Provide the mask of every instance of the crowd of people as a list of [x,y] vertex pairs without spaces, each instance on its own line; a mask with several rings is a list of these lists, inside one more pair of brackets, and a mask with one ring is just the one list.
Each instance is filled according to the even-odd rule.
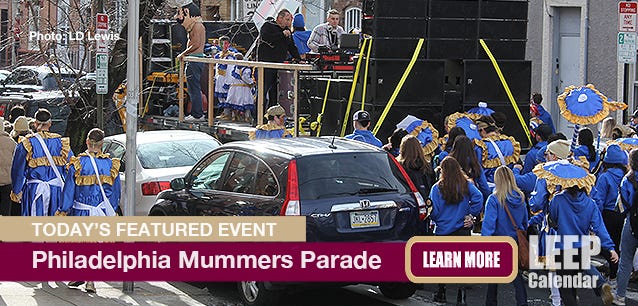
[[[633,128],[616,124],[613,118],[605,118],[599,141],[590,128],[579,129],[575,145],[562,133],[556,133],[550,117],[540,104],[533,101],[543,99],[536,93],[530,107],[533,146],[521,162],[520,145],[513,137],[504,135],[496,120],[501,114],[483,115],[456,113],[446,118],[445,126],[447,134],[439,140],[419,136],[420,130],[410,132],[399,127],[382,147],[396,157],[424,197],[432,203],[428,232],[437,236],[469,236],[473,232],[487,236],[509,236],[517,240],[516,229],[527,230],[530,235],[595,235],[600,238],[603,257],[609,262],[605,277],[595,268],[582,271],[565,268],[544,272],[561,276],[582,273],[599,276],[599,282],[592,288],[605,304],[625,305],[626,288],[635,266],[638,243],[638,222],[634,227],[630,217],[634,210],[638,221],[638,197],[634,198],[634,190],[638,190],[636,175],[638,168],[638,149],[632,151],[617,140],[635,135]],[[370,116],[366,111],[358,111],[353,118],[354,132],[349,138],[381,147],[381,142],[368,131]],[[587,176],[578,180],[560,179],[546,176],[544,168],[553,164],[577,166]],[[552,305],[577,305],[577,291],[573,288],[551,288]],[[513,281],[517,305],[528,305],[522,269]],[[489,285],[486,294],[486,305],[497,305],[497,285]],[[445,285],[440,285],[433,298],[436,303],[447,303]],[[466,305],[465,289],[461,286],[457,295],[457,305]],[[436,142],[437,149],[430,153],[425,153],[426,141]],[[552,247],[561,250],[581,247],[578,242],[571,246],[559,244]],[[578,251],[573,260],[578,263],[585,252]],[[549,246],[538,246],[541,257]],[[564,259],[559,253],[557,261]],[[367,119],[361,124],[361,118]]]
[[[0,198],[0,216],[115,216],[118,211],[121,193],[120,173],[120,160],[102,152],[104,132],[96,128],[89,131],[86,138],[87,150],[77,155],[70,149],[70,139],[49,131],[52,124],[52,115],[47,109],[39,109],[32,118],[26,118],[24,108],[15,105],[10,111],[8,121],[0,117]],[[76,281],[68,283],[72,288],[86,283],[86,292],[96,292],[93,282]]]

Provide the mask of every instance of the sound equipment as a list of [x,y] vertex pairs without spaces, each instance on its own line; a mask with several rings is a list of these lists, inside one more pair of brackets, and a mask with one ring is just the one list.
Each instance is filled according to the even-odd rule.
[[[401,106],[422,105],[442,105],[444,100],[443,96],[445,76],[444,77],[445,65],[445,61],[435,60],[417,60],[401,89],[397,97],[394,105]],[[385,106],[398,84],[409,63],[409,60],[397,59],[383,59],[371,58],[368,77],[368,80],[364,80],[363,75],[365,69],[361,69],[359,78],[360,82],[367,81],[367,99],[372,104]],[[362,97],[358,93],[355,97]],[[361,83],[357,88],[362,88]]]
[[[502,85],[498,76],[489,60],[464,60],[464,82],[463,99],[465,102],[463,106],[464,111],[476,106],[479,101],[486,101],[491,109],[502,112],[507,116],[506,124],[504,129],[506,134],[514,137],[520,142],[522,147],[529,147],[526,135],[521,125]],[[529,122],[529,104],[531,77],[531,61],[508,61],[499,61],[499,66],[526,124]]]
[[398,2],[394,0],[364,0],[362,6],[363,15],[366,15],[378,17],[389,17],[410,18],[414,17],[419,18],[424,18],[427,16],[428,4],[429,0],[402,0]]
[[[352,79],[331,79],[331,82],[326,103],[326,107],[321,119],[322,126],[320,135],[340,135],[348,98],[352,83]],[[300,99],[300,113],[302,113],[301,107],[307,103],[309,104],[309,113],[311,116],[308,122],[313,122],[317,120],[317,114],[320,114],[322,110],[324,97],[328,78],[314,78],[301,76],[300,79],[300,87],[308,90]],[[312,135],[316,135],[316,131],[311,131]],[[352,107],[356,110],[361,109]]]
[[[378,59],[395,59],[410,60],[418,44],[418,39],[414,38],[373,38],[371,56]],[[427,54],[426,52],[427,48],[424,48],[428,45],[424,43],[418,57],[420,59],[425,59]]]

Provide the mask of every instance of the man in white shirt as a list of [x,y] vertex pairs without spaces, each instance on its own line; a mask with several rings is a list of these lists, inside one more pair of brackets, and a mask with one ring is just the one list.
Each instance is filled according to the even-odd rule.
[[309,48],[314,52],[319,52],[320,47],[324,47],[330,50],[334,51],[338,49],[341,35],[345,33],[344,29],[339,25],[340,17],[338,10],[330,9],[327,14],[327,22],[319,25],[314,28],[307,43]]

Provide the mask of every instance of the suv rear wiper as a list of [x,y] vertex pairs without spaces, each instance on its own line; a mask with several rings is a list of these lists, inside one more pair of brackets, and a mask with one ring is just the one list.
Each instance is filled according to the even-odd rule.
[[356,193],[359,194],[379,193],[384,192],[394,192],[398,191],[398,189],[388,188],[378,187],[374,187],[376,188],[362,188]]

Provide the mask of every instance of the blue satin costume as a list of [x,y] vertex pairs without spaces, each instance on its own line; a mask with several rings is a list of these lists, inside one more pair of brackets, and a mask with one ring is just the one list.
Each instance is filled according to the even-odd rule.
[[[118,209],[121,193],[121,185],[119,172],[120,164],[120,160],[116,158],[111,159],[108,154],[102,153],[93,156],[100,176],[100,180],[106,196],[109,202],[101,205],[104,200],[88,153],[85,152],[80,154],[76,157],[72,157],[68,166],[68,170],[62,195],[62,201],[59,210],[66,213],[70,216],[106,216]],[[106,208],[106,204],[110,204],[111,208]]]
[[280,126],[272,123],[267,123],[269,124],[260,125],[256,127],[253,135],[252,131],[249,135],[249,139],[260,139],[281,138],[287,138],[292,136],[288,130],[286,130],[284,126]]
[[[33,133],[25,137],[16,147],[13,158],[11,173],[12,183],[11,199],[17,202],[22,202],[22,216],[47,216],[52,215],[57,211],[61,198],[63,182],[59,182],[40,143]],[[69,138],[63,138],[59,134],[44,131],[37,133],[42,137],[63,180],[66,174],[65,166],[73,154],[70,148]]]

